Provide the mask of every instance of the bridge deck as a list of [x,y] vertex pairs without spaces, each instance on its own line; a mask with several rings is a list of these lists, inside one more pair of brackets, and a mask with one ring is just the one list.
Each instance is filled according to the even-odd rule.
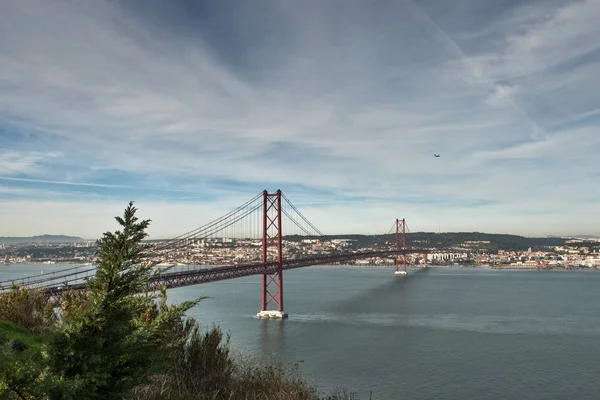
[[[193,270],[163,273],[153,277],[149,287],[150,291],[157,291],[163,288],[169,289],[211,282],[267,273],[271,274],[276,272],[278,267],[276,261],[266,263],[256,263],[241,265],[217,267]],[[323,265],[373,257],[379,257],[400,254],[427,254],[429,250],[419,249],[409,249],[405,251],[401,250],[361,252],[322,256],[308,258],[283,260],[283,269],[287,270],[317,265]],[[67,287],[56,287],[44,289],[46,297],[58,299],[64,290],[85,290],[85,284],[78,284]]]

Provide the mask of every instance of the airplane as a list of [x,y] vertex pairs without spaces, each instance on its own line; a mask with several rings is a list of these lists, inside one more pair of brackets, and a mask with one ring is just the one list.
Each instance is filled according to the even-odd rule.
[[441,156],[438,154],[434,153],[434,157],[438,158]]

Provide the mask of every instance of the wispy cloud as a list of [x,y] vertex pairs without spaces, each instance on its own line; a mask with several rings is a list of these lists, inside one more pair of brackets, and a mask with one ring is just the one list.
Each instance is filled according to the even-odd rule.
[[593,135],[593,131],[588,129],[583,129],[577,130],[573,129],[565,132],[557,133],[544,139],[535,141],[529,141],[514,145],[509,147],[473,153],[473,158],[486,160],[493,159],[508,159],[517,158],[528,159],[541,158],[555,162],[560,162],[564,157],[569,159],[578,154],[590,154],[590,148],[593,152],[598,149],[600,145],[600,137]]
[[55,158],[59,156],[59,153],[34,151],[20,151],[0,148],[0,171],[2,171],[6,174],[33,173],[40,172],[41,167],[40,166],[41,163]]
[[[37,183],[57,185],[76,186],[104,188],[134,189],[142,189],[146,190],[149,188],[145,187],[146,188],[132,186],[113,184],[86,183],[84,182],[60,181],[52,180],[37,179],[25,178],[20,178],[8,177],[0,176],[0,180],[4,181],[17,182]],[[152,190],[158,191],[177,192],[190,192],[185,190],[169,189],[156,188]]]
[[600,16],[600,8],[595,0],[567,1],[561,5],[554,7],[543,2],[510,9],[510,17],[505,20],[493,34],[500,35],[503,44],[493,51],[483,52],[472,59],[487,75],[496,80],[508,80],[521,76],[542,72],[600,49],[600,45],[595,39],[597,35],[597,21]]
[[[81,200],[101,211],[106,207],[85,197],[96,193],[117,204],[135,195],[147,198],[156,209],[176,211],[196,202],[203,208],[219,209],[273,185],[289,188],[326,224],[318,224],[324,230],[371,230],[378,226],[377,218],[390,218],[408,212],[434,231],[440,220],[461,228],[470,221],[485,221],[482,231],[504,228],[504,221],[543,198],[551,198],[554,212],[567,212],[575,200],[582,210],[593,205],[589,197],[577,197],[590,178],[585,172],[597,166],[600,83],[596,76],[600,60],[597,23],[600,7],[597,1],[516,2],[509,7],[494,3],[482,9],[477,0],[463,0],[431,6],[420,2],[391,2],[376,8],[361,2],[344,2],[342,9],[331,2],[288,2],[262,7],[241,2],[235,12],[220,2],[205,2],[203,13],[176,2],[150,2],[144,6],[108,1],[4,0],[0,5],[0,136],[0,187],[12,190],[37,186],[47,191],[82,193]],[[361,209],[358,220],[325,216],[350,212],[345,206],[325,206],[337,200]],[[55,200],[51,221],[59,221],[66,200]],[[11,204],[10,211],[17,214],[29,204],[22,199]],[[185,227],[174,219],[164,233]],[[558,179],[563,194],[554,193]],[[517,225],[511,230],[524,232],[528,229]],[[39,232],[33,221],[28,229]],[[380,208],[392,210],[384,216]]]

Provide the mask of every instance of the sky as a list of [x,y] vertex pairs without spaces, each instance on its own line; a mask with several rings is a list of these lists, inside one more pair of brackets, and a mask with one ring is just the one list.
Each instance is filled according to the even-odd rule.
[[149,233],[154,238],[175,236],[208,222],[265,190],[281,190],[323,233],[387,233],[395,218],[405,218],[411,231],[473,231],[527,235],[599,235],[600,169],[600,1],[538,0],[399,0],[395,1],[315,0],[147,0],[141,3],[111,0],[1,0],[0,5],[0,236],[63,234],[94,238],[117,227],[113,219],[133,199],[141,217],[154,220]]

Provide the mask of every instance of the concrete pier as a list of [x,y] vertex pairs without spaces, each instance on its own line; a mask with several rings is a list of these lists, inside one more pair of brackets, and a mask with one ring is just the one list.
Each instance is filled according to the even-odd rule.
[[257,318],[262,319],[284,319],[288,318],[288,314],[282,311],[274,310],[262,310],[258,313],[257,314]]

